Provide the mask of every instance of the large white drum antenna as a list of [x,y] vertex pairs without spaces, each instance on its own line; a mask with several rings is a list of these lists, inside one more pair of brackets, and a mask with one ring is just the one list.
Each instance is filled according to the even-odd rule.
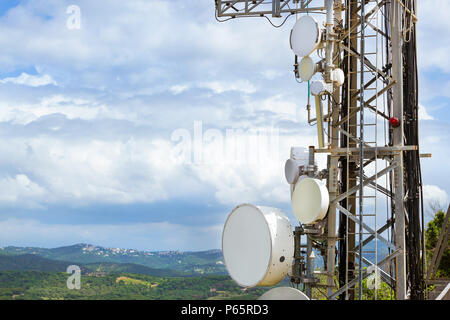
[[294,240],[292,227],[288,218],[280,209],[243,204],[234,209],[230,214],[225,224],[222,237],[222,248],[225,265],[232,279],[238,284],[243,287],[266,286],[273,286],[282,280],[290,270],[292,266],[294,251]]
[[299,290],[291,287],[278,287],[273,289],[272,289],[263,294],[258,300],[310,300],[306,294],[305,294]]

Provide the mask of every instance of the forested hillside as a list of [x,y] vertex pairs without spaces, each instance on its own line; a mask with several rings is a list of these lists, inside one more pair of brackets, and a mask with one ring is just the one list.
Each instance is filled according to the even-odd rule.
[[26,271],[0,271],[0,300],[15,300],[30,299],[45,300],[49,299],[56,300],[60,299],[71,300],[115,299],[150,300],[170,300],[185,299],[189,300],[218,299],[255,299],[265,292],[268,288],[253,288],[245,290],[236,285],[228,276],[210,276],[181,278],[177,277],[169,278],[157,277],[145,275],[129,274],[82,275],[81,280],[81,290],[68,290],[66,283],[68,277],[66,273]]

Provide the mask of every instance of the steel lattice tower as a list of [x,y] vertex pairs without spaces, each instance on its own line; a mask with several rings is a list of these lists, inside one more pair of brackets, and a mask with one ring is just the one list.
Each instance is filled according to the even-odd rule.
[[[282,0],[275,1],[216,0],[216,18],[226,20],[243,17],[256,16],[271,18],[287,18],[292,15],[313,14],[332,10],[333,22],[325,25],[327,31],[324,40],[327,52],[333,67],[338,67],[344,71],[345,81],[341,88],[336,86],[326,96],[323,124],[327,139],[324,147],[315,148],[314,152],[328,155],[327,184],[330,195],[330,204],[325,223],[319,225],[323,232],[308,237],[308,249],[320,242],[326,245],[325,255],[327,284],[319,284],[313,281],[305,281],[306,287],[325,286],[327,299],[353,299],[367,297],[377,299],[378,278],[393,288],[397,299],[424,299],[424,250],[422,196],[422,186],[418,134],[418,95],[416,40],[417,5],[416,0]],[[302,279],[314,278],[314,274],[298,277]]]

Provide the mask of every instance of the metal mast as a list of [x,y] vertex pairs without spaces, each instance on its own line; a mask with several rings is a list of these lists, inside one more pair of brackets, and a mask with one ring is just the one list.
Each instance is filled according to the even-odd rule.
[[[309,295],[314,286],[326,286],[326,299],[376,299],[381,280],[393,289],[396,299],[423,299],[423,219],[420,215],[421,195],[420,157],[418,149],[418,137],[417,65],[415,48],[416,0],[275,0],[271,1],[229,0],[216,0],[216,18],[263,17],[278,18],[298,14],[327,13],[324,41],[325,57],[318,68],[327,84],[333,88],[326,93],[322,93],[317,101],[326,100],[328,109],[320,120],[320,114],[316,114],[316,121],[322,120],[326,138],[325,145],[319,140],[319,148],[314,148],[314,153],[324,153],[328,155],[327,184],[330,197],[330,205],[326,219],[314,225],[296,227],[296,236],[308,234],[308,262],[313,246],[321,250],[326,262],[326,285],[315,282],[310,262],[307,269],[301,266],[303,260],[297,251],[293,274],[298,273],[296,280],[305,284]],[[333,67],[344,70],[345,80],[342,87],[336,86],[330,76]],[[296,251],[302,247],[296,237]],[[326,250],[317,245],[320,239]]]

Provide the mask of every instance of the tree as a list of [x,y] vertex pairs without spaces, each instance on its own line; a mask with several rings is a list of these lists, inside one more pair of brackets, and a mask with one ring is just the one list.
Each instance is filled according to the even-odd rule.
[[[426,229],[425,236],[427,255],[427,260],[431,261],[432,257],[441,233],[443,224],[445,220],[446,214],[441,209],[435,213],[434,219],[429,222]],[[450,277],[450,239],[445,251],[443,254],[438,270],[435,277]]]

